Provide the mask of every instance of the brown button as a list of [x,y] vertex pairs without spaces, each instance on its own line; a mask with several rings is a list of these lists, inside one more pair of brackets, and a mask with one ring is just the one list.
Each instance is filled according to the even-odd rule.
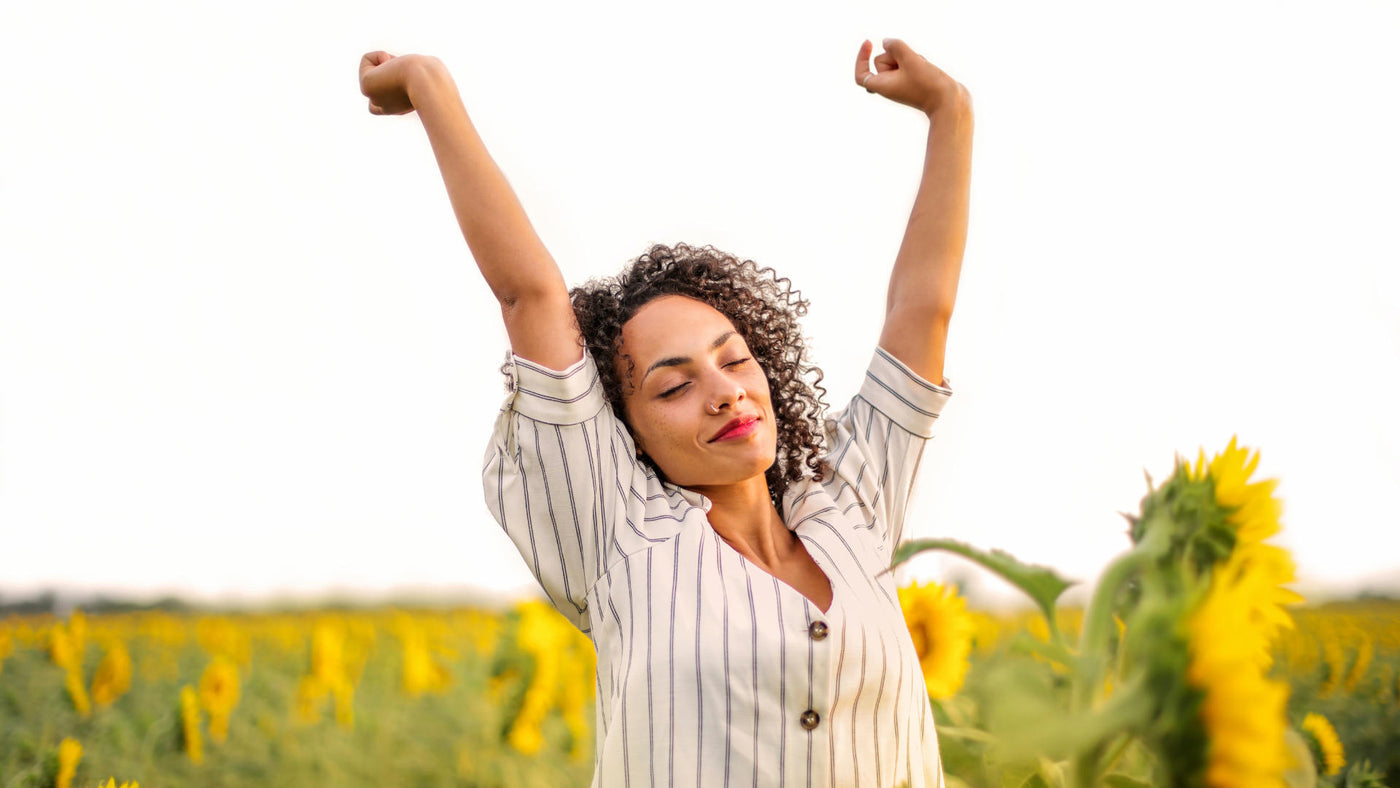
[[810,731],[814,730],[819,725],[820,719],[819,714],[813,710],[810,709],[803,712],[800,716],[799,720],[801,725],[805,730]]
[[823,621],[819,620],[813,622],[809,627],[809,634],[812,639],[816,641],[820,641],[825,639],[829,632],[828,625]]

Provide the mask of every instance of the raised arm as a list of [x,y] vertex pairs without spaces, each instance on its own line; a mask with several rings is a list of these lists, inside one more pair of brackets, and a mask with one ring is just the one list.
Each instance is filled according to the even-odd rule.
[[459,226],[479,269],[500,304],[513,353],[551,369],[564,369],[583,357],[577,326],[561,272],[531,225],[515,193],[488,152],[469,117],[448,70],[437,58],[415,54],[397,57],[384,52],[371,52],[361,59],[359,77],[372,114],[405,114],[416,110],[428,135]]
[[946,343],[967,236],[973,115],[970,95],[965,88],[898,39],[884,39],[885,51],[875,58],[875,73],[868,67],[873,46],[868,40],[861,45],[856,66],[856,82],[871,92],[922,111],[930,121],[922,178],[902,243],[894,263],[888,291],[886,316],[879,345],[928,381],[942,383]]

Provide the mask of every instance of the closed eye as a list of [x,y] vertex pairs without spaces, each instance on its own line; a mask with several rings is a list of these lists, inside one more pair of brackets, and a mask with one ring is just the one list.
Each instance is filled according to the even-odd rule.
[[746,357],[744,358],[738,359],[725,365],[727,367],[733,367],[744,363],[748,361],[752,360],[751,357]]
[[689,382],[684,382],[664,391],[659,394],[659,398],[667,398],[677,393],[686,386]]

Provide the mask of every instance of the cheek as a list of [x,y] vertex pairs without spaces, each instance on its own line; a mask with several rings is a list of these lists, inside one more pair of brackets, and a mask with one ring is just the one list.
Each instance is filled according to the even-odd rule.
[[676,408],[669,408],[662,404],[650,404],[630,409],[631,432],[643,450],[652,455],[665,454],[668,448],[681,441],[684,432],[675,412]]
[[757,370],[749,375],[743,385],[746,391],[750,392],[750,396],[760,399],[766,403],[771,403],[771,391],[766,376],[762,370]]

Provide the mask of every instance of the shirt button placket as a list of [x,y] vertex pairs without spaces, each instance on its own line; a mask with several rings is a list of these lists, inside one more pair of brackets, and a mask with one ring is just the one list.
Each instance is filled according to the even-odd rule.
[[[818,642],[823,641],[829,636],[829,625],[824,621],[819,619],[811,622],[808,628],[808,634],[811,640]],[[799,717],[799,722],[803,729],[810,732],[817,728],[821,719],[819,713],[812,709],[806,709]]]

